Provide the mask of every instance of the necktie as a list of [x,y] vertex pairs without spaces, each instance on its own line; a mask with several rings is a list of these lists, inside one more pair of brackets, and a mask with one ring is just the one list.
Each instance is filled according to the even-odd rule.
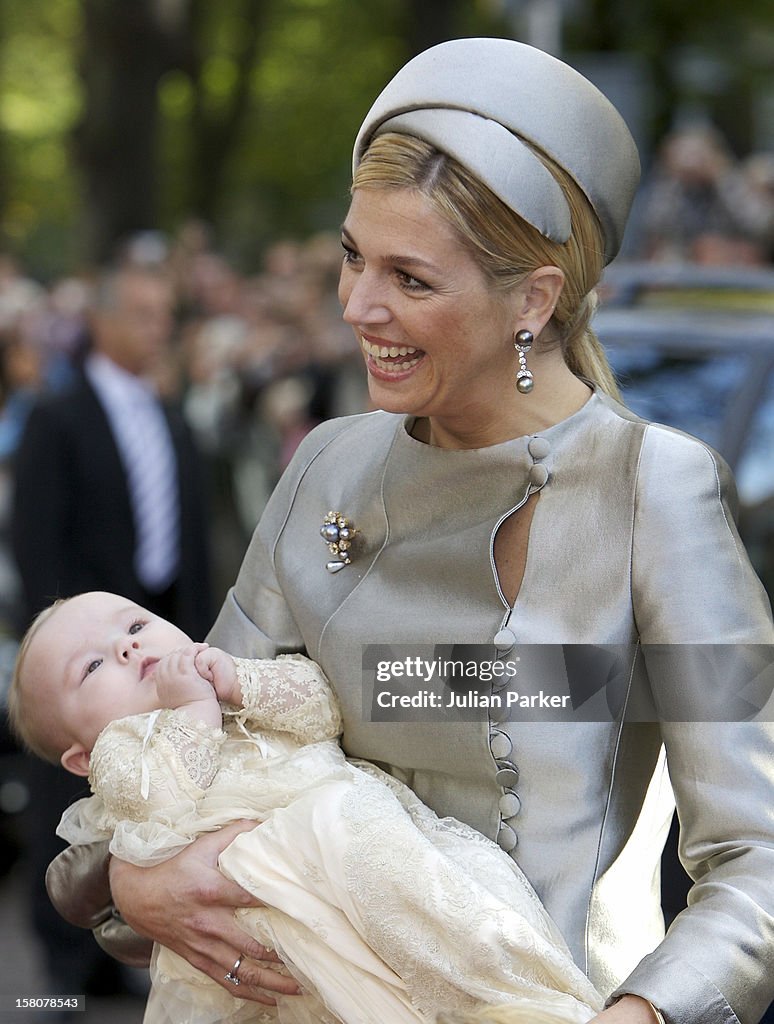
[[152,592],[159,592],[167,587],[176,575],[179,559],[179,504],[177,463],[167,422],[159,403],[153,395],[138,390],[132,397],[130,430],[125,430],[123,450],[136,531],[135,566],[138,577],[145,588]]

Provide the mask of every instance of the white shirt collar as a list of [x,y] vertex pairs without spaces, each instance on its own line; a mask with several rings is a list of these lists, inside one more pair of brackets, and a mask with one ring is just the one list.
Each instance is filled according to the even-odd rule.
[[157,393],[153,383],[146,378],[139,377],[126,370],[102,353],[94,352],[87,357],[84,366],[85,372],[89,380],[100,394],[115,397],[155,398]]

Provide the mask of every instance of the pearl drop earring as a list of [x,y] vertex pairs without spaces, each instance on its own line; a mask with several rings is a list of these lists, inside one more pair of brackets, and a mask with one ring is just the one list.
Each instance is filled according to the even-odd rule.
[[516,376],[516,387],[520,394],[528,394],[533,390],[534,384],[533,374],[527,367],[526,357],[532,346],[534,341],[533,333],[525,328],[515,334],[513,343],[518,356],[519,367]]

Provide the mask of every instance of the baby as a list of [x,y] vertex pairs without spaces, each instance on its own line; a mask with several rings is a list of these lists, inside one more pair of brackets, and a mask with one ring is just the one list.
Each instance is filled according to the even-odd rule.
[[[204,643],[194,643],[175,626],[115,594],[89,593],[54,604],[37,618],[21,644],[8,708],[14,730],[33,752],[89,779],[93,795],[67,809],[57,832],[73,845],[109,839],[114,856],[145,866],[170,857],[201,834],[238,819],[253,818],[261,824],[237,837],[220,856],[219,868],[265,905],[237,911],[240,926],[261,944],[274,949],[303,992],[277,998],[277,1007],[263,1008],[233,996],[164,947],[154,948],[146,1024],[278,1021],[367,1024],[431,1022],[438,1012],[464,1012],[499,1003],[513,1008],[515,1021],[548,1020],[577,1024],[588,1021],[602,1005],[599,995],[573,962],[563,939],[515,862],[481,834],[453,819],[439,819],[408,788],[368,763],[347,761],[337,741],[342,725],[335,698],[319,666],[298,654],[263,660],[238,659]],[[237,964],[226,977],[234,982]]]

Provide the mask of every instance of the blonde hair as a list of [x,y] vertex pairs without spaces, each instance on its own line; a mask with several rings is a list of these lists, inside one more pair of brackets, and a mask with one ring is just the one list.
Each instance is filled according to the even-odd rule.
[[596,288],[604,268],[604,245],[601,225],[590,203],[573,179],[543,153],[535,152],[557,180],[567,200],[571,215],[571,235],[566,243],[557,243],[546,238],[508,207],[461,164],[421,139],[388,131],[372,140],[355,172],[352,189],[407,188],[421,192],[452,227],[493,287],[507,291],[540,266],[558,266],[565,274],[565,284],[550,323],[569,369],[617,399],[620,393],[603,349],[590,324],[597,303]]
[[42,626],[60,607],[68,602],[70,597],[57,600],[38,614],[32,621],[20,643],[8,695],[8,719],[11,732],[27,750],[46,761],[59,764],[61,756],[69,745],[69,738],[51,728],[43,729],[41,720],[36,712],[41,705],[35,692],[34,680],[29,680],[23,671],[32,642]]

